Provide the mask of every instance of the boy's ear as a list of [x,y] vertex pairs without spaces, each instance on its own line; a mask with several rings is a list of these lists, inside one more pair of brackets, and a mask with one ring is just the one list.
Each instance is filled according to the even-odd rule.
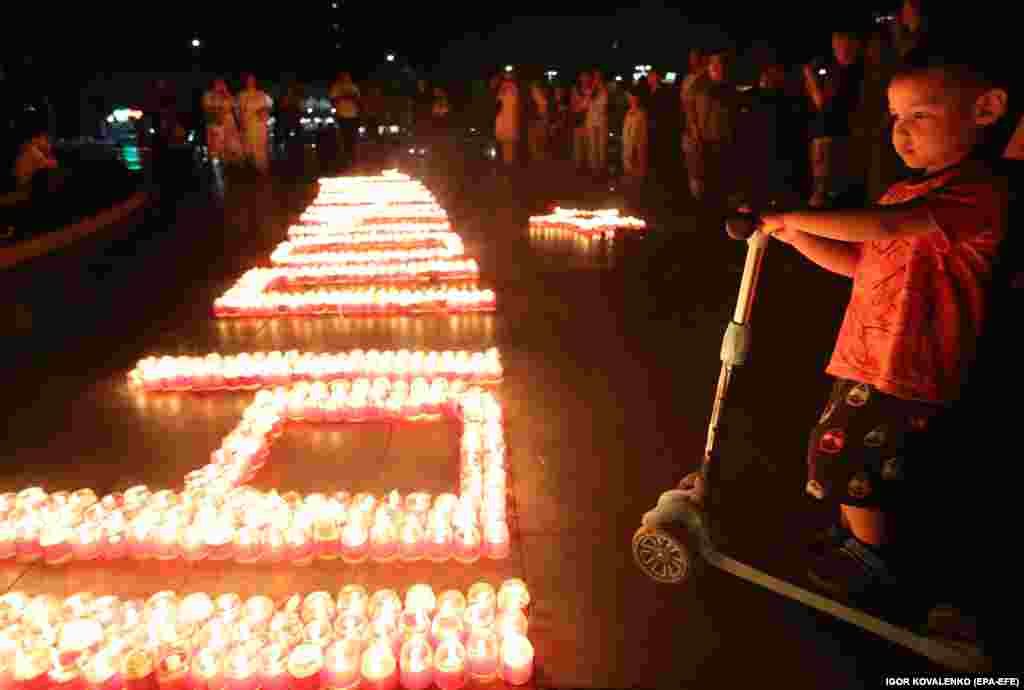
[[978,97],[974,105],[974,117],[975,123],[981,126],[991,125],[1007,114],[1008,94],[1005,89],[989,89]]

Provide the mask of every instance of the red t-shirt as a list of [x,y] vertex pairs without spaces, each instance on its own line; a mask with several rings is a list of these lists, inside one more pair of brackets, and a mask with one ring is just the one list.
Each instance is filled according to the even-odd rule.
[[904,399],[950,404],[959,397],[966,367],[971,361],[983,323],[988,284],[996,251],[1006,231],[1007,189],[1004,182],[979,163],[971,161],[932,176],[896,183],[878,202],[886,206],[920,199],[932,214],[934,229],[922,235],[862,243],[853,278],[852,294],[827,371],[830,375],[866,383],[885,393]]

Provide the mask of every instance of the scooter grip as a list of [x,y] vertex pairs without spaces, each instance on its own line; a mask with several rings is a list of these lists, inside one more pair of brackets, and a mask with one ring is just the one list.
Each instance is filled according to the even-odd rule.
[[737,240],[747,240],[757,231],[760,224],[760,217],[752,213],[736,213],[727,217],[726,222],[726,231],[730,238]]

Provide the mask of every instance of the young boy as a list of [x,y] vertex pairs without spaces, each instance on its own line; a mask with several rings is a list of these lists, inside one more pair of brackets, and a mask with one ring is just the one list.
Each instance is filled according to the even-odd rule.
[[965,64],[931,61],[903,67],[891,81],[888,91],[895,149],[906,164],[921,175],[892,186],[875,207],[865,210],[791,212],[764,216],[763,231],[788,244],[825,269],[853,278],[853,290],[827,372],[836,378],[831,398],[809,441],[807,492],[819,499],[830,498],[840,504],[841,523],[818,543],[810,579],[834,595],[857,599],[884,591],[878,586],[892,584],[899,569],[897,561],[907,547],[908,503],[934,475],[936,456],[922,453],[925,441],[935,442],[935,417],[958,399],[985,317],[986,294],[996,251],[1005,234],[1007,189],[978,156],[986,129],[1006,112],[1007,94]]
[[623,172],[626,179],[631,182],[641,182],[646,177],[648,158],[648,128],[647,113],[641,102],[639,93],[635,90],[628,92],[629,108],[624,118],[622,140]]

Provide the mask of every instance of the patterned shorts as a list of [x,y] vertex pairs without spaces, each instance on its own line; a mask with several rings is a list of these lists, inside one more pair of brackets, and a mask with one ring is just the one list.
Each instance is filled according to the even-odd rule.
[[909,488],[926,454],[930,422],[943,410],[939,406],[896,398],[880,392],[874,386],[838,378],[822,416],[810,435],[808,454],[808,475],[807,492],[816,498],[859,507],[871,507],[889,511],[905,503]]

